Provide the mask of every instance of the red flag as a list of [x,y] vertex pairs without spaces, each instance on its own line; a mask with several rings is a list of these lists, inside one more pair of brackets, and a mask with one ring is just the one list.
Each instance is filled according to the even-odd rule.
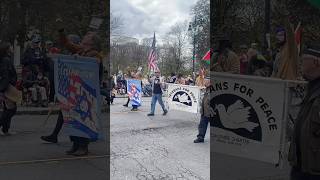
[[203,60],[210,60],[211,56],[211,50],[209,50],[202,59]]
[[207,52],[203,58],[201,59],[203,60],[208,64],[210,64],[211,54],[211,50],[207,51]]

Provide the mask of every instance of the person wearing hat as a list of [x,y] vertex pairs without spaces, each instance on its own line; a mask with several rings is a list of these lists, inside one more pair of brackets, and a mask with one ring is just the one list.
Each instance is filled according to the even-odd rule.
[[5,96],[5,92],[8,90],[9,86],[15,86],[17,81],[17,76],[16,71],[12,62],[10,58],[12,53],[12,47],[10,43],[3,42],[1,43],[0,44],[0,94],[1,102],[3,105],[3,112],[1,113],[0,120],[0,127],[2,127],[2,130],[3,134],[7,136],[10,135],[9,130],[11,125],[11,121],[12,117],[16,114],[17,108],[16,102],[12,100]]
[[283,48],[286,42],[286,32],[285,28],[279,27],[277,28],[276,29],[276,33],[277,47],[278,47],[274,62],[272,76],[274,77],[278,71],[280,60],[280,52]]
[[48,70],[48,65],[47,61],[48,59],[46,55],[45,48],[44,50],[41,46],[41,42],[42,40],[40,35],[36,34],[31,37],[31,45],[29,48],[28,47],[24,53],[21,64],[26,68],[31,69],[31,70],[36,76],[36,69],[38,69],[44,73]]
[[219,47],[217,51],[218,51],[217,62],[212,66],[212,70],[216,72],[225,72],[229,73],[238,74],[240,73],[240,62],[238,57],[231,49],[231,42],[226,38],[219,40]]
[[292,139],[288,156],[288,159],[292,167],[291,174],[291,180],[320,180],[320,111],[320,46],[315,46],[313,47],[308,47],[304,52],[301,58],[302,60],[302,71],[304,79],[308,81],[308,86],[306,95],[302,103],[302,105],[294,125],[294,130],[292,135]]
[[281,27],[276,29],[276,37],[278,42],[277,43],[279,47],[279,51],[276,56],[274,63],[273,74],[272,72],[272,77],[277,78],[289,80],[295,80],[299,78],[299,71],[298,69],[299,63],[298,59],[299,57],[297,44],[295,40],[295,35],[294,31],[295,31],[294,27],[292,23],[294,21],[294,17],[290,17],[287,13],[284,17],[283,21],[284,27],[285,28]]

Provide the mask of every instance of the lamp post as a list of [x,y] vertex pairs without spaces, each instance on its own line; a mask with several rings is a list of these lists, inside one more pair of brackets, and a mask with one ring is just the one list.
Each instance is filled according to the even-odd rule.
[[188,32],[191,32],[192,33],[193,43],[193,55],[192,66],[193,78],[194,83],[195,81],[195,64],[196,48],[196,37],[195,35],[198,29],[198,27],[196,23],[196,18],[198,17],[195,17],[194,20],[194,22],[190,22],[189,25]]

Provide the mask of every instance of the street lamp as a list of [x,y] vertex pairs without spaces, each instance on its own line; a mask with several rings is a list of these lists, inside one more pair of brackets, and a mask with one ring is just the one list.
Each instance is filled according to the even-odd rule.
[[199,26],[197,22],[197,20],[200,20],[198,21],[202,22],[202,19],[198,19],[197,18],[195,15],[194,21],[189,23],[188,32],[191,32],[192,33],[193,41],[193,59],[192,63],[193,79],[194,83],[195,81],[195,67],[196,45],[196,34],[197,32],[202,30],[202,26]]
[[196,18],[195,16],[194,22],[190,22],[189,25],[188,31],[192,33],[193,41],[193,56],[192,65],[192,69],[193,75],[192,73],[194,83],[195,81],[195,62],[196,46],[195,48],[196,44],[196,40],[195,36],[197,29],[196,22]]

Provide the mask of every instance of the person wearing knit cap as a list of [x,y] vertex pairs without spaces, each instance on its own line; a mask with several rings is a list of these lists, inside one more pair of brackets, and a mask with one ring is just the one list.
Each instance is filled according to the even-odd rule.
[[277,53],[276,53],[273,67],[273,71],[272,76],[276,76],[276,74],[278,71],[278,69],[280,61],[280,51],[282,50],[284,45],[285,45],[286,41],[286,32],[284,28],[280,27],[278,27],[275,32],[276,32],[276,38],[277,42],[276,43],[278,47]]
[[296,43],[295,39],[295,35],[294,31],[295,31],[293,24],[294,18],[287,15],[285,15],[282,23],[284,26],[284,28],[280,27],[276,29],[276,35],[277,43],[279,47],[278,52],[275,57],[273,71],[271,77],[276,78],[288,80],[296,80],[299,78],[298,61],[299,56],[297,43]]
[[314,47],[309,47],[303,52],[302,59],[302,71],[304,79],[308,81],[307,93],[302,103],[302,106],[295,122],[294,130],[293,132],[291,144],[289,152],[288,159],[292,167],[291,174],[291,180],[316,180],[320,179],[320,109],[320,47],[312,46]]

